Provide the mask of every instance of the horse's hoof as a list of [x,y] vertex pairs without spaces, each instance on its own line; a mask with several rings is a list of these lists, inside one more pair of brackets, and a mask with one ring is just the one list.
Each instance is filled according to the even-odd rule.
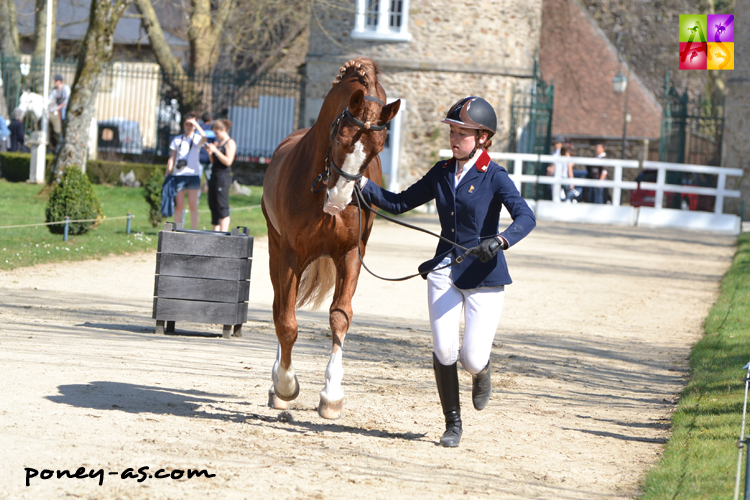
[[320,417],[327,419],[338,419],[342,417],[343,413],[343,399],[339,401],[333,402],[328,402],[321,400],[319,404],[318,411]]
[[288,409],[289,403],[277,397],[274,391],[273,387],[271,387],[268,394],[269,397],[268,402],[268,406],[275,409],[280,410],[284,410]]
[[297,398],[300,392],[300,385],[298,381],[296,374],[294,380],[294,391],[291,395],[287,396],[279,393],[275,391],[275,387],[272,387],[272,390],[274,390],[275,396],[279,399],[285,401],[291,401]]

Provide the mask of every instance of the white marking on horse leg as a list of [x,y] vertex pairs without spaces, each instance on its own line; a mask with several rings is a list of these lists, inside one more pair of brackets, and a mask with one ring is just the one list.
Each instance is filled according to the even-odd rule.
[[299,393],[299,384],[296,377],[293,366],[290,362],[289,370],[286,370],[280,365],[281,351],[280,343],[277,348],[277,356],[272,370],[273,390],[277,397],[285,401],[289,401],[295,399]]
[[341,387],[344,372],[342,362],[343,350],[334,348],[327,366],[326,373],[326,384],[324,388],[320,393],[319,413],[321,417],[331,419],[341,418],[343,407],[344,392]]
[[[329,214],[334,215],[345,209],[348,204],[352,201],[352,195],[355,181],[348,181],[344,177],[340,176],[335,186],[328,189],[327,194],[328,194],[326,203],[324,207],[324,211]],[[341,169],[345,172],[352,175],[357,175],[367,157],[362,143],[358,141],[354,146],[354,150],[351,154],[347,155]]]

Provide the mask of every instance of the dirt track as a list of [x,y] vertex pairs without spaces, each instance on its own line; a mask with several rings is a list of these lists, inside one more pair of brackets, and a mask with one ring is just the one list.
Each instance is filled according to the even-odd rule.
[[[300,312],[300,337],[293,356],[303,392],[289,411],[281,413],[265,406],[275,352],[265,238],[256,240],[249,322],[242,339],[221,339],[218,325],[178,324],[178,335],[155,336],[151,318],[154,253],[77,263],[39,266],[0,274],[0,369],[4,384],[0,407],[0,498],[209,498],[556,498],[633,498],[647,469],[659,459],[677,394],[688,376],[686,359],[733,254],[734,238],[629,228],[541,224],[529,237],[506,254],[515,283],[506,288],[505,308],[493,352],[494,397],[482,413],[470,407],[470,377],[461,370],[465,430],[460,449],[437,447],[443,423],[432,373],[424,280],[388,284],[362,274],[354,305],[355,318],[344,348],[345,416],[337,421],[324,421],[315,412],[330,351],[326,313]],[[416,265],[433,254],[434,242],[429,236],[378,223],[366,259],[371,268],[392,277],[413,272]],[[207,469],[214,478],[125,480],[109,473],[147,466],[152,474],[158,469]],[[96,479],[34,478],[26,488],[24,468],[104,470],[103,486]],[[420,223],[436,228],[431,218]]]

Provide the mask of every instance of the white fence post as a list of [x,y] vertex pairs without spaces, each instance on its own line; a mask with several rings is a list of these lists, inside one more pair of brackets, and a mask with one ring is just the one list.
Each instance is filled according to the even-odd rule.
[[717,192],[715,202],[715,208],[714,213],[719,214],[723,214],[723,209],[724,195],[726,184],[726,173],[722,172],[718,174]]
[[[621,197],[622,189],[618,184],[613,190],[612,202],[613,206],[621,206]],[[618,163],[614,168],[614,181],[618,183],[622,182],[622,171],[623,165]]]
[[513,160],[514,167],[513,168],[513,173],[515,178],[514,182],[518,191],[521,192],[522,184],[521,179],[523,162],[521,158],[517,158]]
[[664,166],[657,166],[657,190],[656,188],[654,207],[658,209],[661,209],[663,205],[664,191],[666,175],[666,170]]

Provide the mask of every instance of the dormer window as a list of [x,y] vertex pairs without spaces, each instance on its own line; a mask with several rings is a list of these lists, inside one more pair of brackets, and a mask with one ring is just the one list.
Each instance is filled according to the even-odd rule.
[[355,21],[355,26],[351,33],[352,39],[369,40],[396,41],[396,42],[411,41],[412,37],[408,30],[408,16],[409,0],[356,0],[357,6]]

